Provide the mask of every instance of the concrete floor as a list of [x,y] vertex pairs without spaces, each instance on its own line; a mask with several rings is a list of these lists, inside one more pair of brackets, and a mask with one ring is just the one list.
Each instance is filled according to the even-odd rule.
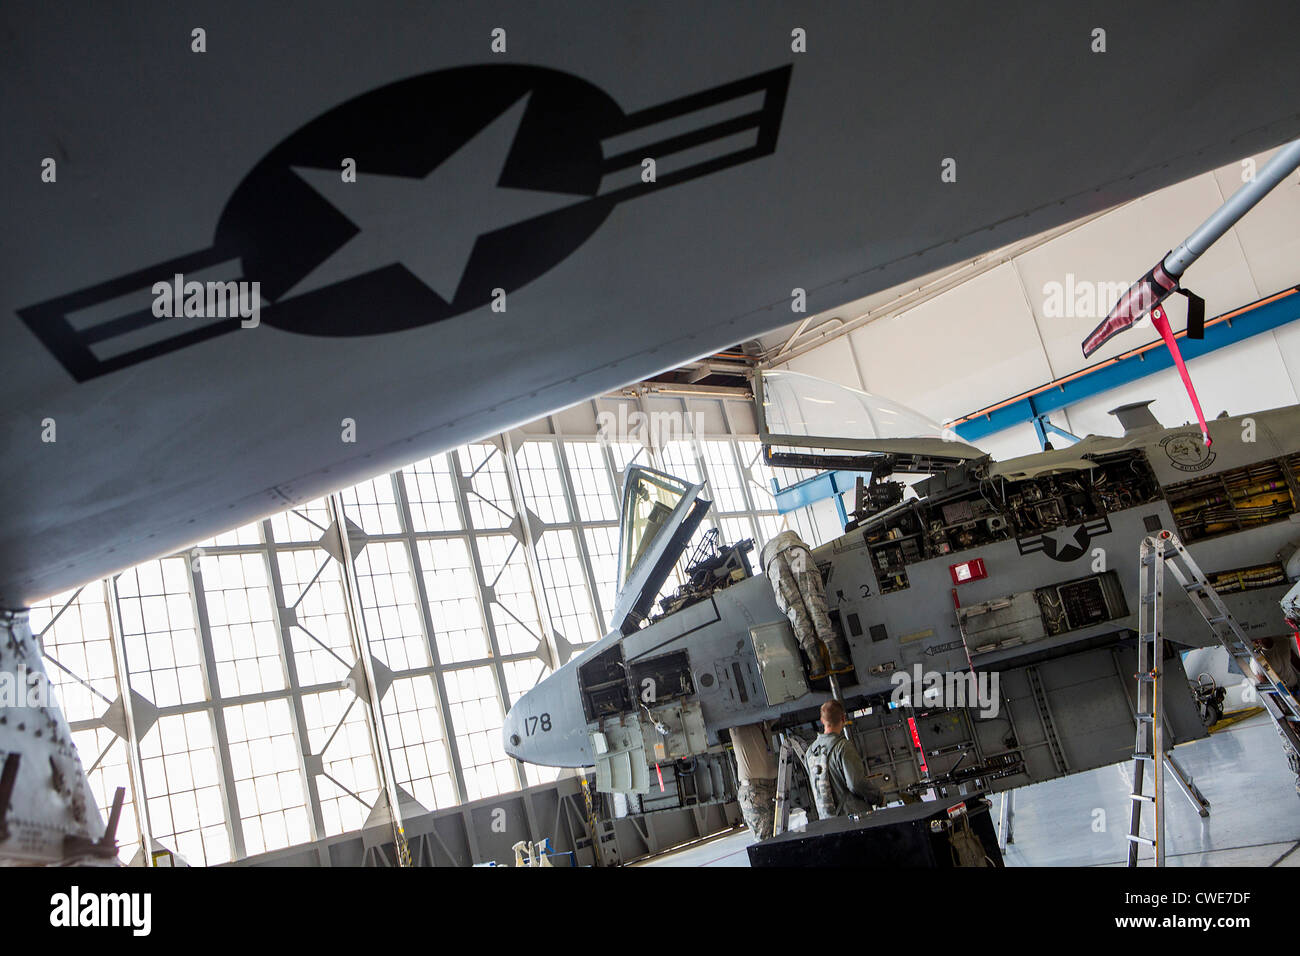
[[[1210,817],[1202,819],[1171,778],[1167,780],[1166,818],[1167,866],[1300,866],[1300,799],[1272,723],[1261,714],[1177,749],[1174,755],[1211,805]],[[1013,804],[1012,839],[1005,856],[1007,866],[1120,866],[1126,864],[1132,764],[1127,762],[1016,790]],[[752,841],[748,831],[742,829],[640,864],[644,866],[749,866],[745,847]],[[1150,808],[1145,813],[1143,835],[1150,836]],[[1150,849],[1142,847],[1142,861],[1149,866]],[[997,815],[1002,795],[993,797],[993,812]]]

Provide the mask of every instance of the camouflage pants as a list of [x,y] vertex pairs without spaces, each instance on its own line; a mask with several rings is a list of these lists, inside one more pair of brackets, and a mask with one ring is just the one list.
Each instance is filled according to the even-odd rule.
[[754,779],[740,784],[737,793],[737,798],[745,823],[756,839],[763,840],[773,835],[775,810],[776,779]]
[[828,649],[834,648],[837,637],[829,618],[822,581],[809,552],[805,547],[795,546],[783,550],[773,558],[767,571],[771,578],[778,605],[785,613],[793,628],[797,640],[814,665],[821,661],[820,642],[825,642]]

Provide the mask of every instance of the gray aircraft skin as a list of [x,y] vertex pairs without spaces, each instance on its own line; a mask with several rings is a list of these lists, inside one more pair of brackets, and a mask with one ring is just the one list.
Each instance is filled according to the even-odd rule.
[[[850,649],[855,671],[840,681],[849,709],[877,705],[856,720],[855,737],[888,797],[914,793],[930,781],[976,781],[984,790],[1000,790],[1119,761],[1131,755],[1139,543],[1156,528],[1176,529],[1249,635],[1262,638],[1286,635],[1278,601],[1289,587],[1284,569],[1300,538],[1293,521],[1300,495],[1300,406],[1212,421],[1212,447],[1203,446],[1197,426],[1162,429],[1142,404],[1121,410],[1129,424],[1122,438],[1090,436],[1070,447],[998,463],[956,441],[948,453],[968,460],[916,486],[919,496],[852,520],[845,535],[814,550],[831,612]],[[758,572],[639,627],[635,613],[612,621],[613,630],[523,696],[505,717],[506,752],[524,761],[562,767],[597,766],[600,789],[656,795],[665,765],[686,775],[692,760],[720,752],[727,728],[766,720],[778,727],[809,724],[830,694],[826,681],[808,682],[790,629],[765,577]],[[978,719],[972,709],[888,708],[896,672],[967,672],[967,647],[975,671],[1000,673],[1002,716]],[[1165,707],[1172,738],[1179,742],[1204,736],[1177,654],[1167,660]],[[1170,591],[1165,598],[1164,635],[1183,648],[1207,645],[1212,633],[1187,599]],[[612,655],[625,672],[624,706],[594,713],[584,669]],[[658,550],[635,568],[617,601],[621,612],[647,605],[664,576],[647,576],[647,560],[665,568]],[[925,546],[898,561],[908,521],[920,513],[950,517]],[[699,521],[698,486],[693,486],[672,519],[681,528]],[[914,716],[930,764],[927,775],[917,764],[905,719]],[[1034,521],[1026,508],[1047,516],[1055,501],[1069,506],[1059,520]],[[684,677],[665,700],[663,677],[675,667]],[[659,680],[658,697],[643,703],[645,673]],[[1224,485],[1249,492],[1233,506],[1223,503]],[[677,558],[680,539],[664,533],[657,543]],[[958,565],[979,568],[969,581],[955,583]],[[646,477],[633,468],[626,477],[625,495]],[[933,766],[951,752],[962,768]],[[1061,490],[1061,497],[1034,496],[1047,487]],[[656,769],[655,745],[665,746]],[[642,753],[649,771],[635,766]]]
[[[521,2],[234,0],[215,6],[149,5],[124,22],[109,4],[68,8],[15,1],[0,6],[3,168],[11,170],[0,215],[0,488],[0,607],[15,609],[461,443],[481,439],[793,322],[792,289],[806,290],[808,314],[821,312],[1263,151],[1300,135],[1294,2],[1271,0],[1250,6],[1147,3],[874,4]],[[154,315],[157,282],[169,289],[178,273],[188,282],[259,282],[257,326],[221,310]],[[1175,93],[1144,97],[1162,51],[1178,51],[1162,78]],[[641,179],[645,158],[658,160],[654,182]],[[356,160],[355,183],[342,178],[344,159]]]
[[[0,233],[0,478],[0,609],[16,612],[1,636],[19,660],[35,655],[21,610],[34,602],[417,459],[498,432],[787,324],[796,287],[814,314],[1110,207],[1297,137],[1294,3],[1197,8],[1160,0],[1135,11],[1121,4],[949,6],[613,4],[585,0],[563,5],[369,2],[363,12],[342,0],[234,1],[202,11],[156,5],[123,22],[113,8],[4,4],[3,162],[10,171]],[[0,752],[19,755],[13,805],[46,831],[23,859],[63,860],[104,836],[105,822],[81,807],[83,782],[31,789],[32,767],[67,760],[65,727],[35,743],[8,726],[0,731]],[[729,627],[702,625],[699,636],[735,644],[731,623],[777,619],[762,582],[742,581],[708,599]],[[1192,67],[1176,78],[1183,109],[1152,108],[1149,46],[1155,38]],[[565,713],[554,743],[528,739],[543,763],[588,763],[580,712]],[[733,700],[700,682],[715,729],[754,710],[751,661]],[[206,285],[206,302],[157,310],[172,281]],[[213,285],[258,286],[214,304]],[[853,641],[860,668],[875,666],[872,649]],[[644,158],[659,161],[657,178],[641,179]],[[355,182],[339,173],[353,159]]]

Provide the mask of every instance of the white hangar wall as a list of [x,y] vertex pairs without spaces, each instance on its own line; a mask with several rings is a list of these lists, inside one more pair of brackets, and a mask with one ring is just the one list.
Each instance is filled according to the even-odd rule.
[[[1115,302],[1106,288],[1127,287],[1184,238],[1241,185],[1250,160],[1260,167],[1273,151],[1198,176],[1052,234],[992,253],[949,273],[973,276],[953,286],[939,273],[813,318],[783,356],[772,355],[789,335],[765,337],[769,363],[881,394],[947,422],[1159,338],[1149,324],[1120,334],[1086,362],[1079,345]],[[1207,301],[1207,319],[1300,283],[1300,176],[1293,173],[1189,269],[1184,281]],[[1207,416],[1237,414],[1296,403],[1300,398],[1300,323],[1292,323],[1189,361],[1189,368]],[[1170,368],[1053,413],[1052,422],[1077,435],[1119,433],[1109,408],[1150,397],[1154,414],[1168,426],[1193,420],[1194,414],[1176,371]],[[1027,423],[989,436],[976,443],[1002,459],[1039,450],[1033,427]],[[1185,301],[1176,296],[1168,305],[1175,330],[1185,325]],[[809,349],[820,333],[825,343]]]

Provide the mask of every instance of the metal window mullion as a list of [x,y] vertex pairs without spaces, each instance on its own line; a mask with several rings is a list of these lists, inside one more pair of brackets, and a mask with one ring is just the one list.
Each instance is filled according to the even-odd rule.
[[126,729],[127,767],[133,790],[133,808],[136,815],[139,837],[142,844],[144,866],[153,866],[153,841],[142,768],[142,761],[132,707],[129,663],[126,657],[118,594],[116,587],[116,576],[102,580],[106,605],[109,615],[110,645],[113,653],[115,674],[119,694],[123,701]]
[[741,469],[744,458],[739,449],[739,442],[734,432],[731,418],[727,408],[727,403],[723,401],[723,415],[728,431],[727,441],[730,447],[736,471],[740,479],[741,496],[756,531],[760,530],[757,520],[757,510],[749,489],[750,477],[747,469]]
[[[642,441],[642,446],[648,453],[648,458],[655,469],[666,472],[666,466],[662,448]],[[650,422],[649,414],[645,408],[643,395],[639,392],[635,396],[637,410],[642,414],[642,421]],[[652,430],[647,429],[647,435],[653,434]]]
[[[523,492],[516,465],[516,446],[508,433],[501,436],[509,485],[515,501],[515,510],[519,516],[525,556],[525,566],[528,573],[539,623],[543,631],[541,637],[553,662],[558,660],[558,647],[553,639],[557,629],[550,608],[550,598],[545,588],[536,541],[533,537],[531,523],[526,519],[530,510]],[[505,692],[504,680],[501,688]]]
[[340,552],[343,568],[342,580],[345,592],[345,605],[355,641],[355,649],[367,684],[366,695],[366,711],[370,716],[371,738],[395,833],[404,836],[404,826],[401,812],[400,791],[392,761],[386,726],[383,717],[382,702],[379,698],[372,660],[372,655],[355,563],[352,557],[346,523],[346,510],[340,492],[328,496],[328,506],[340,536]]
[[[705,485],[711,499],[716,502],[717,492],[712,486],[707,458],[703,446],[704,436],[691,431],[689,441],[691,452],[694,456],[697,467],[701,475],[701,483]],[[677,398],[681,409],[681,421],[685,422],[689,421],[690,407],[685,396]],[[718,511],[717,507],[710,507],[710,516],[717,525]]]
[[[584,533],[584,527],[569,469],[569,463],[562,436],[556,440],[557,460],[559,464],[562,488],[574,523],[573,530],[576,539],[584,577],[592,607],[599,622],[604,625],[606,619],[605,612],[600,603],[592,565]],[[552,431],[556,427],[552,421]]]
[[227,818],[227,829],[232,841],[232,848],[236,859],[243,859],[247,854],[230,753],[228,733],[226,728],[208,616],[201,571],[194,568],[191,559],[183,557],[195,613],[195,622],[199,632],[204,671],[211,708],[218,750],[221,791]]
[[400,471],[393,474],[396,499],[400,518],[410,553],[411,566],[426,639],[427,648],[432,664],[437,696],[437,708],[443,728],[452,766],[452,778],[457,794],[458,803],[468,803],[468,798],[457,740],[453,731],[445,679],[436,643],[436,635],[432,620],[429,599],[418,548],[419,539],[414,536],[410,506],[403,476]]
[[[508,712],[509,706],[504,670],[495,625],[486,594],[487,584],[473,523],[471,519],[465,483],[466,479],[461,470],[459,450],[447,451],[448,461],[451,466],[456,497],[456,505],[460,522],[466,533],[466,542],[479,593],[479,603],[493,660],[493,669],[497,676],[498,694],[504,713]],[[523,777],[521,766],[518,761],[512,761],[517,783],[522,789]],[[455,727],[448,723],[449,735],[455,737]],[[463,767],[457,759],[456,766],[459,773],[463,774]],[[507,477],[512,472],[507,461]]]
[[273,606],[274,622],[288,682],[294,717],[294,729],[298,752],[299,769],[302,774],[310,811],[312,842],[320,839],[326,833],[316,777],[308,773],[306,759],[310,745],[310,740],[301,693],[301,687],[292,646],[281,618],[284,607],[284,593],[278,565],[278,553],[274,546],[274,537],[269,518],[261,522],[269,578],[274,597]]

